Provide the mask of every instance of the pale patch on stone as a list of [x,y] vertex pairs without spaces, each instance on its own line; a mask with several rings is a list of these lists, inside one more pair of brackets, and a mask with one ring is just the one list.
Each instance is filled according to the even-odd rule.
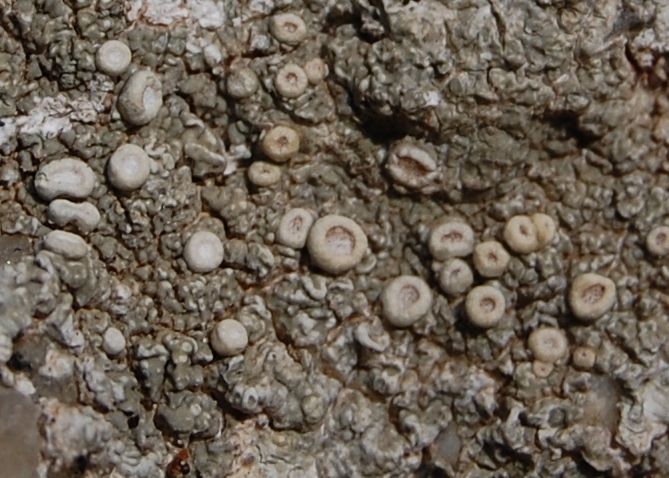
[[202,28],[213,29],[221,27],[224,23],[226,19],[226,14],[223,3],[220,1],[208,0],[188,0],[187,5],[192,16],[194,16]]
[[0,129],[0,143],[5,143],[18,134],[35,134],[45,138],[53,138],[63,132],[69,131],[77,123],[94,123],[97,119],[98,113],[104,110],[103,100],[106,95],[113,87],[110,81],[92,81],[88,86],[90,93],[90,98],[83,97],[71,100],[64,94],[59,94],[54,97],[41,98],[28,115],[18,116],[11,118],[0,118],[4,124]]
[[54,347],[50,347],[46,354],[45,362],[39,370],[40,375],[46,378],[51,378],[57,380],[72,376],[74,369],[74,358],[71,356],[63,353]]

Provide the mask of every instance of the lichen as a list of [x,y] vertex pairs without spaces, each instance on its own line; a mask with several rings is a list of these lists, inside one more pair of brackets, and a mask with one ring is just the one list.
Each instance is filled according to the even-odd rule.
[[[666,57],[669,52],[669,7],[659,0],[616,2],[515,1],[216,0],[48,1],[9,1],[0,18],[0,385],[28,398],[41,418],[24,430],[39,432],[39,476],[219,477],[224,476],[348,477],[669,475],[667,456],[669,329],[666,256],[669,219],[669,110]],[[139,163],[113,155],[129,145],[142,154]],[[237,335],[231,338],[221,324],[234,324]]]

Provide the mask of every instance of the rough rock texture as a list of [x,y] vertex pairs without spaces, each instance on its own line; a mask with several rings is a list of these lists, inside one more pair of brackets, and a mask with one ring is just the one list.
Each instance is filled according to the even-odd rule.
[[[0,404],[19,393],[37,405],[40,477],[367,477],[510,477],[669,476],[669,346],[669,269],[664,258],[648,251],[648,232],[669,223],[669,4],[663,0],[260,0],[0,0],[0,387]],[[453,219],[470,225],[475,242],[504,241],[504,226],[513,216],[546,213],[558,226],[554,240],[534,252],[512,252],[503,273],[489,280],[475,272],[471,286],[491,285],[505,297],[502,319],[487,330],[471,326],[463,304],[468,291],[445,296],[439,286],[440,259],[431,255],[427,242],[435,225]],[[314,220],[334,214],[354,219],[367,238],[367,249],[352,269],[335,276],[313,265],[308,251],[277,242],[277,230],[286,212],[297,207],[314,213]],[[71,157],[91,169],[86,188],[66,193],[96,220],[56,220],[50,198],[36,193],[47,165]],[[383,317],[380,295],[391,279],[406,275],[419,277],[432,289],[432,306],[407,329],[396,328]],[[615,304],[593,322],[578,320],[566,299],[575,276],[596,272],[615,283]],[[134,191],[120,191],[110,185],[108,159],[124,143],[143,148],[150,160],[149,179]],[[248,181],[251,163],[269,160],[261,145],[269,129],[288,125],[299,137],[299,149],[277,167],[272,182]],[[223,242],[223,262],[207,274],[192,271],[183,255],[185,243],[196,231],[211,231]],[[208,339],[216,322],[233,317],[247,329],[248,345],[242,354],[224,358],[213,352]],[[132,90],[139,107],[157,107],[157,113],[141,123],[119,112],[118,97],[137,70],[156,76],[149,97]],[[546,364],[532,354],[527,339],[540,326],[561,329],[570,353]],[[132,62],[120,75],[109,76],[95,66],[97,49],[108,40],[122,41],[131,50]],[[60,253],[43,240],[52,230],[64,230],[86,241],[84,256]],[[105,354],[102,337],[110,327],[121,332],[127,346],[119,354]],[[294,13],[304,21],[278,34],[272,15]],[[582,300],[595,304],[603,294],[598,288],[583,290]],[[35,450],[21,449],[33,458],[20,472],[35,475]],[[284,74],[289,63],[306,70],[304,79]],[[574,350],[594,352],[594,360],[572,359]],[[302,95],[285,95],[285,89],[299,80]],[[0,427],[16,425],[6,420],[0,407]],[[471,255],[460,258],[474,270]]]

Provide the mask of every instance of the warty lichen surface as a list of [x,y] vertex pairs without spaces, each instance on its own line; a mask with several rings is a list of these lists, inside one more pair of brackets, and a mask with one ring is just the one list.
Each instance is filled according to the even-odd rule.
[[[669,4],[663,0],[183,0],[0,0],[0,388],[0,410],[26,408],[25,424],[0,418],[5,433],[23,433],[15,454],[25,476],[143,478],[228,477],[355,478],[668,476],[669,378],[669,270],[664,253],[669,223]],[[406,324],[383,309],[382,292],[399,277],[409,277],[432,293]],[[215,325],[232,318],[247,331],[245,348],[231,357],[220,356],[210,342]],[[125,144],[143,150],[141,172],[124,162],[124,184],[115,179],[108,159]],[[355,231],[330,226],[304,248],[312,224],[327,216],[345,217],[356,225]],[[439,274],[455,249],[472,278],[457,283]],[[309,254],[350,252],[365,245],[348,268],[326,267],[343,257],[313,258]],[[406,284],[386,303],[408,304],[429,296]],[[190,238],[202,230],[217,249],[183,253]],[[111,40],[127,45],[117,68],[99,47]],[[468,292],[481,285],[495,294],[467,308]],[[489,328],[472,316],[504,305]],[[449,222],[466,224],[458,236],[434,237]],[[550,239],[534,237],[537,216],[551,230]],[[586,273],[606,278],[599,283],[573,288]],[[303,211],[299,224],[284,219],[290,211]]]

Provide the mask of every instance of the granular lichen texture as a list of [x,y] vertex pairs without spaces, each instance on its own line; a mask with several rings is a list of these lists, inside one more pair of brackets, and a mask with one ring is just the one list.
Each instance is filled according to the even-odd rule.
[[0,476],[54,478],[212,478],[669,477],[669,2],[661,0],[0,0],[0,430]]

